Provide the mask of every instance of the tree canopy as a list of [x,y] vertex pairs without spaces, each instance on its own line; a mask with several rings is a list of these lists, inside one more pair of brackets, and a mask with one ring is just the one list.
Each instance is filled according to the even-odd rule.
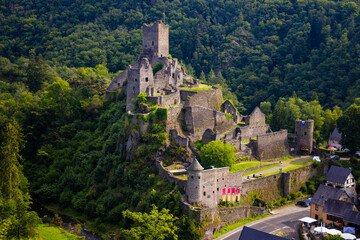
[[228,166],[229,167],[233,165],[235,161],[235,149],[228,143],[223,143],[223,142],[219,140],[217,141],[212,141],[209,143],[203,146],[202,147],[199,154],[201,163],[204,168],[207,168],[211,166],[218,167],[224,167]]

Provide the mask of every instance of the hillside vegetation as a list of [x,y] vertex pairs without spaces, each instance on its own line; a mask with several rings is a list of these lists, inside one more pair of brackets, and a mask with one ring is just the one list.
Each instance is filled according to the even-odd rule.
[[[99,64],[106,64],[111,73],[125,69],[130,63],[134,62],[141,51],[141,27],[143,23],[150,23],[163,18],[170,27],[170,54],[186,63],[190,72],[201,78],[202,72],[209,76],[212,69],[217,73],[221,71],[227,83],[238,98],[250,111],[253,107],[266,100],[271,102],[273,106],[279,97],[291,96],[294,90],[303,100],[310,100],[312,92],[316,92],[322,105],[326,107],[340,106],[341,108],[348,107],[358,95],[360,83],[359,78],[359,12],[358,1],[302,0],[278,0],[274,1],[260,0],[227,1],[201,0],[169,1],[158,0],[146,1],[99,1],[93,0],[75,1],[35,1],[17,0],[13,1],[2,1],[0,12],[0,30],[2,34],[0,45],[0,55],[9,59],[14,63],[20,56],[29,56],[29,52],[34,49],[52,64],[71,67],[94,67]],[[210,77],[209,81],[215,80]]]

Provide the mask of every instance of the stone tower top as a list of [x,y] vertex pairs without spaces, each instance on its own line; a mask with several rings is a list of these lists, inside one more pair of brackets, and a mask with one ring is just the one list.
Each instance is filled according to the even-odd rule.
[[163,24],[161,20],[158,20],[158,21],[151,25],[144,24],[143,27],[143,53],[147,53],[157,57],[168,57],[169,53],[169,25],[167,25]]
[[201,165],[196,158],[195,158],[191,165],[186,169],[189,171],[200,171],[204,169]]

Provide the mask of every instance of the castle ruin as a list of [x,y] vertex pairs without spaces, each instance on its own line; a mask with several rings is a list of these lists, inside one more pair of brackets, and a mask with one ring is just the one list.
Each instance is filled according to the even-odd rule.
[[[126,111],[130,114],[136,114],[147,115],[150,110],[142,109],[140,113],[135,107],[134,101],[140,93],[146,93],[148,101],[159,107],[167,108],[166,132],[171,136],[173,141],[182,147],[187,148],[200,138],[205,144],[215,140],[220,140],[225,143],[230,143],[237,152],[238,156],[248,156],[262,160],[288,156],[291,148],[297,154],[301,153],[308,154],[312,152],[313,142],[313,120],[295,121],[295,134],[289,134],[286,129],[273,133],[265,120],[265,115],[257,106],[249,116],[242,116],[229,100],[224,101],[221,89],[215,86],[203,83],[187,75],[176,59],[169,56],[169,26],[158,21],[151,25],[143,24],[143,50],[136,62],[130,65],[113,80],[107,89],[106,93],[120,89],[126,94]],[[236,173],[229,174],[229,168],[215,168],[204,170],[196,159],[188,169],[188,178],[186,192],[190,203],[200,203],[204,206],[213,207],[224,197],[223,189],[239,189],[242,183],[242,176]],[[129,151],[136,145],[135,136],[129,135],[127,150]],[[140,126],[142,133],[146,130],[145,126]],[[292,141],[288,141],[289,137]]]

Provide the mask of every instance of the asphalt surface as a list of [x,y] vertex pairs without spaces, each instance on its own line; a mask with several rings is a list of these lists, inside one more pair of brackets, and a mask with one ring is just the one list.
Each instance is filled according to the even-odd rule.
[[[298,237],[295,229],[295,225],[299,223],[298,219],[305,217],[310,217],[310,207],[290,206],[274,211],[274,215],[252,222],[245,225],[246,226],[265,232],[273,234],[280,232],[282,232],[286,235],[283,236],[290,239],[293,238],[298,239]],[[242,227],[233,230],[223,235],[215,240],[238,240],[241,233]]]

